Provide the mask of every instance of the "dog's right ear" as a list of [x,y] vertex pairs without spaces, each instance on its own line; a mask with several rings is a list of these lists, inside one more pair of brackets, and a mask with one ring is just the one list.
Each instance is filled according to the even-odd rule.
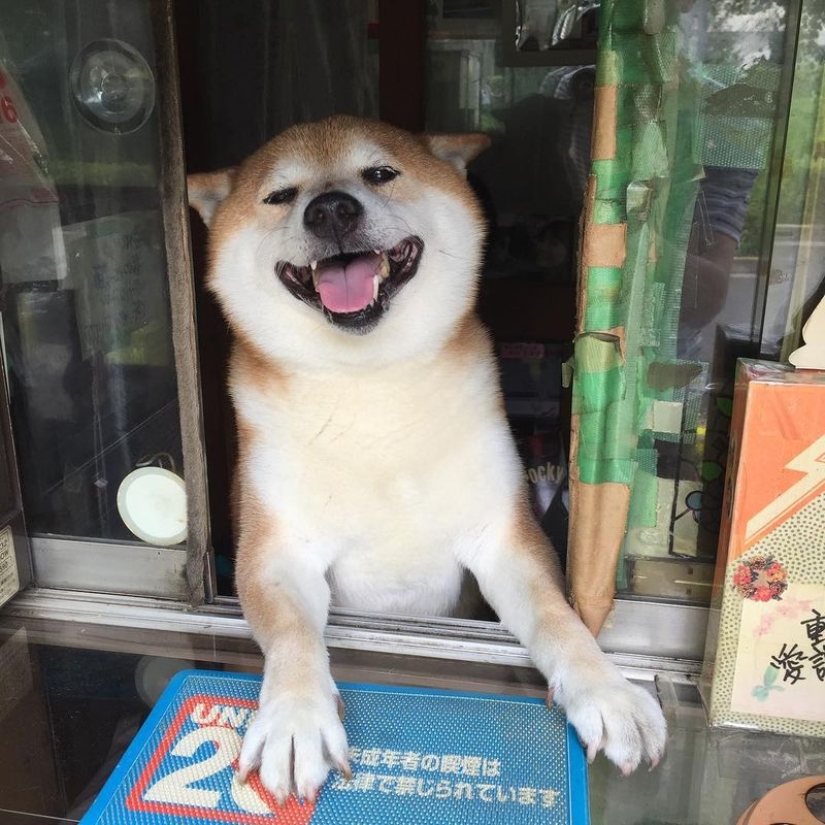
[[191,174],[187,176],[187,184],[189,204],[198,212],[207,227],[210,225],[214,213],[219,204],[227,197],[231,190],[236,168],[232,167],[214,172]]
[[424,135],[424,142],[432,153],[441,159],[450,163],[462,173],[466,173],[466,168],[469,163],[491,145],[490,137],[482,133],[439,134],[429,133]]

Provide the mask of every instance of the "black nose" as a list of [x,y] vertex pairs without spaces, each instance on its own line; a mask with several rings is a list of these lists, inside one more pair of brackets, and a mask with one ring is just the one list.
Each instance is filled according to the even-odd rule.
[[334,191],[322,194],[314,198],[307,206],[304,213],[304,224],[307,229],[320,238],[328,239],[333,238],[338,240],[356,228],[363,212],[363,207],[355,198],[343,192]]

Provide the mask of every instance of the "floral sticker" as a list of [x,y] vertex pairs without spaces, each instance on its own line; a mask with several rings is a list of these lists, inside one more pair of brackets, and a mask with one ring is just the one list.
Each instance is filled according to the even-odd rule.
[[757,555],[746,561],[741,561],[737,564],[733,577],[733,584],[738,593],[745,598],[756,601],[765,602],[773,600],[781,600],[788,586],[787,579],[787,569],[771,555]]

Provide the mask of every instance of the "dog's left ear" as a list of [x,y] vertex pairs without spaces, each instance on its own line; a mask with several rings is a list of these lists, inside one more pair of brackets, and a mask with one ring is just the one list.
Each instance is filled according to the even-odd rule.
[[427,134],[423,136],[426,144],[432,153],[443,160],[448,161],[463,173],[470,162],[490,146],[491,140],[487,135],[480,133],[468,133],[466,134]]
[[222,170],[209,173],[198,173],[187,175],[187,181],[188,199],[189,203],[199,214],[208,228],[216,209],[231,191],[236,168],[232,167]]

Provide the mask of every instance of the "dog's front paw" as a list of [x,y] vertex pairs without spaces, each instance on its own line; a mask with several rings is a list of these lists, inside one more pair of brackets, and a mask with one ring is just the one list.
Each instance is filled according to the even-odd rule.
[[657,700],[643,689],[632,684],[617,673],[599,684],[582,687],[571,693],[564,691],[564,698],[559,697],[568,719],[578,733],[587,751],[588,760],[592,762],[598,750],[602,749],[607,757],[618,766],[624,775],[628,775],[637,768],[642,760],[647,760],[652,768],[656,766],[664,754],[666,739],[666,721]]
[[239,780],[243,782],[251,771],[258,768],[261,782],[275,797],[279,804],[283,805],[293,790],[299,798],[314,801],[330,770],[337,769],[349,776],[347,739],[338,711],[338,697],[334,692],[321,690],[298,693],[276,690],[266,699],[262,696],[259,709],[244,738],[239,761]]

